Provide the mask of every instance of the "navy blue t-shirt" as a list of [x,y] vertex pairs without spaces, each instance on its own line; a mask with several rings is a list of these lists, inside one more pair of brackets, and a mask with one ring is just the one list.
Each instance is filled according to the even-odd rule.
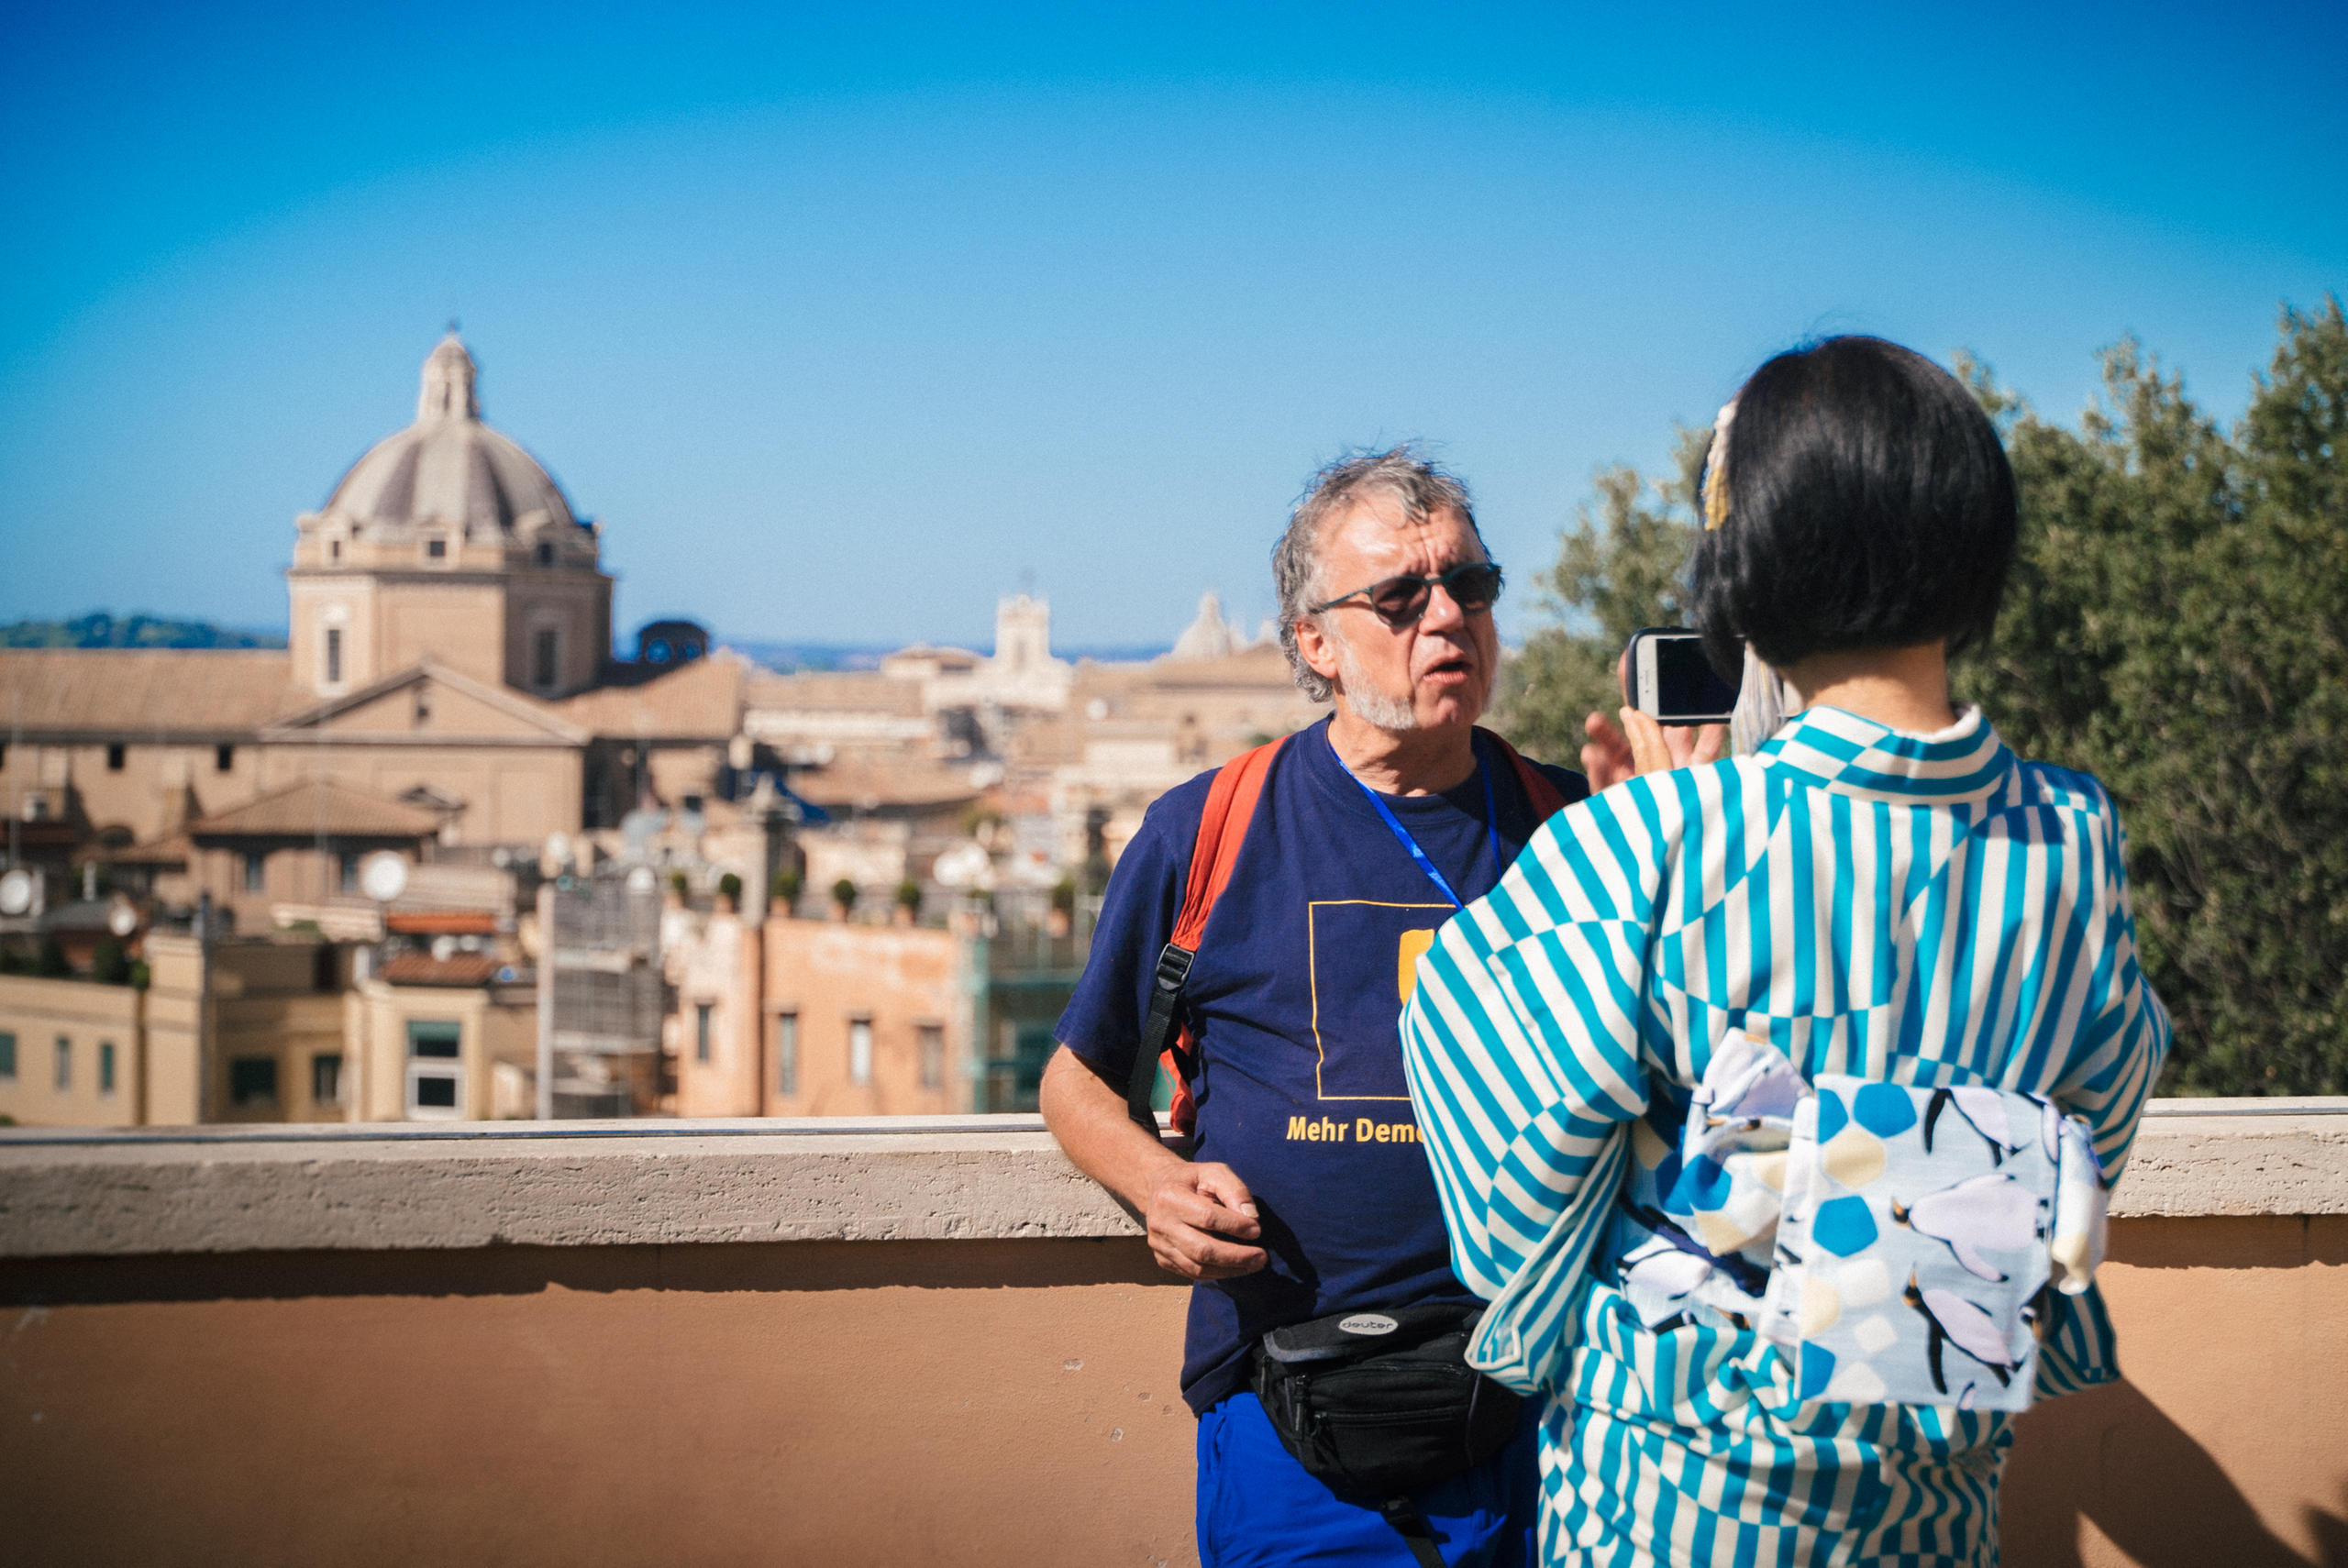
[[[1451,1272],[1446,1235],[1405,1081],[1397,1025],[1421,955],[1455,910],[1399,841],[1332,750],[1325,721],[1292,736],[1277,756],[1230,881],[1208,921],[1184,992],[1199,1045],[1191,1085],[1197,1110],[1194,1158],[1227,1164],[1254,1193],[1269,1264],[1251,1276],[1199,1283],[1191,1298],[1182,1386],[1191,1409],[1202,1413],[1245,1384],[1249,1348],[1268,1330],[1337,1312],[1474,1298]],[[1112,875],[1086,971],[1057,1029],[1058,1039],[1117,1087],[1126,1083],[1146,1009],[1156,962],[1177,918],[1212,773],[1172,790],[1151,807]],[[1479,741],[1482,774],[1442,795],[1381,798],[1461,898],[1472,901],[1498,882],[1482,778],[1490,779],[1501,856],[1511,861],[1540,822],[1507,757]],[[1569,803],[1588,793],[1581,775],[1544,767]]]

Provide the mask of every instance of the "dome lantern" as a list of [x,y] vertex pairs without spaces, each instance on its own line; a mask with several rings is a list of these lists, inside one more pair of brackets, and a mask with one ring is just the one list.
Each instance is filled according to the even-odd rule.
[[477,366],[453,329],[429,354],[424,365],[417,413],[417,424],[449,418],[478,420],[480,416],[476,391]]

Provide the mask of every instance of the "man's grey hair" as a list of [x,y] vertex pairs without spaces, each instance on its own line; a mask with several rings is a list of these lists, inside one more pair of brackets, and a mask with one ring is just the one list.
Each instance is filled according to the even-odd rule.
[[1422,524],[1433,514],[1448,512],[1462,518],[1482,545],[1467,487],[1460,480],[1424,458],[1415,446],[1407,444],[1382,451],[1356,453],[1336,459],[1321,469],[1294,507],[1288,525],[1272,553],[1280,642],[1296,684],[1313,702],[1332,700],[1333,683],[1305,663],[1298,645],[1296,624],[1312,614],[1311,606],[1360,584],[1332,586],[1323,580],[1320,558],[1322,537],[1326,524],[1364,500],[1383,496],[1398,502],[1407,525]]

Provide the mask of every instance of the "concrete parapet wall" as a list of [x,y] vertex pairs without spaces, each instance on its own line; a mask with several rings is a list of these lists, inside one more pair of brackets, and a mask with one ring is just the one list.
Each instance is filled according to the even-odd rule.
[[[0,1139],[0,1256],[112,1255],[305,1249],[377,1251],[505,1245],[593,1246],[888,1239],[961,1240],[1136,1236],[1135,1221],[1062,1158],[1036,1116],[966,1116],[857,1121],[835,1119],[195,1130],[98,1135],[25,1131]],[[2348,1102],[2230,1102],[2156,1101],[2114,1199],[2114,1218],[2348,1214]]]
[[[0,1139],[0,1474],[8,1561],[212,1563],[1191,1562],[1191,1422],[1177,1394],[1186,1292],[1154,1267],[1131,1220],[1066,1165],[1032,1117],[866,1124],[765,1122],[210,1129],[171,1134],[11,1133]],[[2129,1377],[2025,1416],[2002,1493],[2006,1562],[2154,1568],[2348,1561],[2348,1104],[2168,1102],[2144,1124],[2102,1277]]]

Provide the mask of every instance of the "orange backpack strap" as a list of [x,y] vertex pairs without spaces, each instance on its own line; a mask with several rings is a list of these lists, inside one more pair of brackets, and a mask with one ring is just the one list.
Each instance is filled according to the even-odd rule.
[[1478,733],[1488,745],[1498,749],[1512,764],[1534,810],[1536,820],[1544,822],[1568,803],[1556,785],[1545,773],[1499,735],[1479,728]]
[[1236,756],[1218,770],[1211,785],[1191,858],[1182,903],[1170,938],[1158,956],[1149,1006],[1128,1082],[1128,1113],[1154,1134],[1158,1129],[1151,1103],[1161,1056],[1167,1061],[1177,1087],[1176,1124],[1187,1131],[1187,1085],[1171,1055],[1178,1026],[1185,1042],[1190,1032],[1180,1021],[1182,989],[1213,907],[1228,884],[1274,760],[1287,739],[1280,737]]

